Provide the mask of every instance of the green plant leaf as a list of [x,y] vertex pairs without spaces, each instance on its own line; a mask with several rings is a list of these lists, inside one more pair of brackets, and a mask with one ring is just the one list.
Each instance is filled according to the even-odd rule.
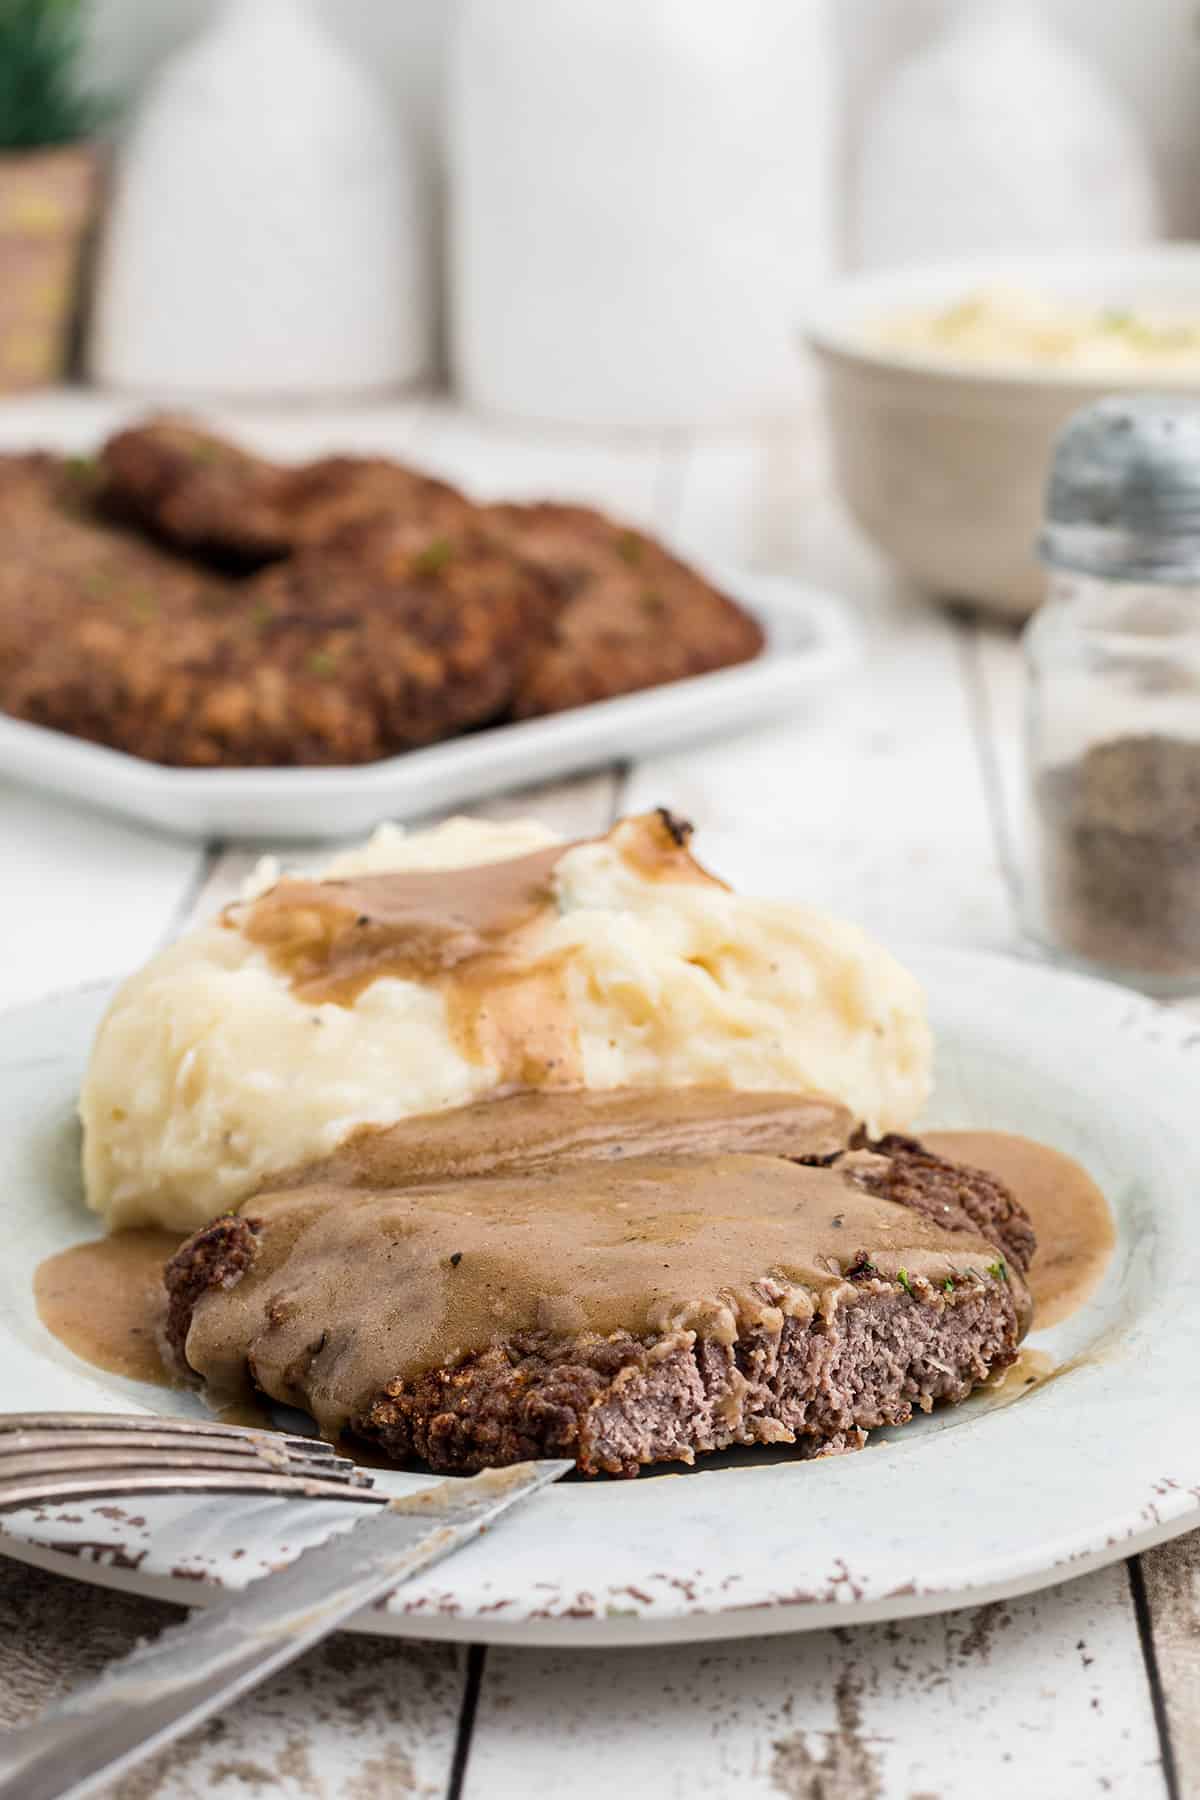
[[0,0],[0,149],[31,149],[76,141],[92,132],[108,110],[83,90],[78,77],[83,35],[83,8],[80,0]]

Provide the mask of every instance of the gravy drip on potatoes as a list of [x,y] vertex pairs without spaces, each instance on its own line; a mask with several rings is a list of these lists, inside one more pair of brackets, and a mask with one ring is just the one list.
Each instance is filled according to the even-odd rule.
[[[263,948],[302,1002],[350,1006],[375,979],[396,978],[436,985],[444,993],[449,1031],[467,1061],[496,1067],[499,1086],[578,1086],[583,1078],[577,1034],[567,1001],[568,957],[544,954],[545,927],[558,915],[553,873],[571,843],[504,860],[446,870],[411,870],[324,880],[283,879],[255,901],[227,909],[224,921]],[[659,880],[719,885],[687,852],[688,830],[661,811],[624,822],[616,840],[630,866]]]
[[[259,1235],[255,1259],[235,1287],[204,1293],[195,1307],[186,1347],[188,1361],[219,1397],[243,1388],[248,1360],[260,1387],[275,1399],[311,1410],[324,1434],[335,1435],[393,1380],[409,1381],[524,1333],[628,1332],[657,1339],[665,1352],[689,1343],[689,1332],[726,1344],[755,1327],[778,1333],[787,1314],[807,1318],[856,1301],[859,1291],[843,1273],[864,1250],[884,1280],[930,1281],[933,1304],[946,1304],[944,1284],[982,1282],[998,1260],[994,1246],[968,1233],[950,1233],[921,1214],[865,1192],[852,1177],[862,1152],[833,1168],[802,1166],[774,1156],[725,1154],[593,1161],[457,1182],[383,1190],[319,1184],[260,1195],[241,1209]],[[1028,1313],[1024,1283],[1015,1269],[1008,1274],[1019,1313]]]
[[164,1265],[180,1244],[179,1234],[140,1228],[72,1247],[42,1261],[35,1274],[35,1300],[41,1321],[49,1331],[77,1355],[97,1367],[129,1379],[171,1386],[173,1379],[160,1354],[160,1333],[165,1314]]
[[1115,1241],[1113,1218],[1104,1195],[1084,1169],[1068,1155],[1024,1137],[997,1132],[960,1130],[923,1133],[922,1142],[944,1158],[984,1169],[1004,1182],[1030,1215],[1039,1245],[1028,1278],[1034,1302],[1034,1329],[1056,1325],[1082,1306],[1099,1285],[1111,1257]]

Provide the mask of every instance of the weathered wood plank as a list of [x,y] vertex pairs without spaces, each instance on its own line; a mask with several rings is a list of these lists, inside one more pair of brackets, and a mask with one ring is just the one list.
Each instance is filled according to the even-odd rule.
[[[311,1653],[159,1756],[103,1790],[103,1800],[203,1800],[222,1794],[316,1800],[431,1800],[445,1793],[453,1758],[464,1676],[465,1651],[449,1645],[419,1645],[340,1636]],[[173,1607],[99,1589],[9,1564],[0,1569],[0,1726],[14,1726],[34,1717],[41,1707],[182,1615]]]
[[685,552],[783,569],[847,597],[862,619],[866,649],[862,667],[799,717],[756,733],[638,762],[621,799],[626,810],[667,803],[699,825],[699,853],[737,886],[751,892],[800,898],[856,920],[889,942],[928,941],[1002,947],[1011,941],[1011,926],[965,688],[959,630],[944,615],[909,601],[857,538],[824,485],[823,456],[790,434],[764,440],[692,447],[683,467],[673,519],[662,519]]
[[162,940],[185,907],[204,868],[204,846],[162,836],[4,781],[0,786],[0,839],[6,846],[2,911],[4,952],[0,959],[0,1006],[11,1006],[43,994],[130,971]]
[[442,402],[430,401],[425,405],[409,446],[414,459],[482,500],[568,500],[598,506],[638,522],[650,520],[655,516],[665,445],[659,436],[581,437],[473,418]]
[[643,761],[633,771],[621,802],[627,811],[665,803],[698,823],[700,854],[737,886],[754,893],[795,897],[854,919],[891,943],[918,941],[1008,947],[1011,923],[958,669],[958,648],[951,625],[932,614],[898,608],[886,624],[879,624],[865,667],[804,716],[761,732]]
[[1200,1532],[1194,1532],[1144,1554],[1139,1558],[1153,1640],[1152,1661],[1159,1686],[1175,1768],[1177,1795],[1183,1797],[1200,1794]]
[[964,664],[983,777],[1002,869],[1017,920],[1026,859],[1026,822],[1024,732],[1025,672],[1019,632],[1011,624],[972,617],[961,622]]
[[1146,1800],[1165,1794],[1154,1724],[1123,1568],[1119,1565],[1040,1596],[917,1621],[751,1642],[577,1654],[493,1650],[488,1654],[464,1790],[467,1800],[553,1800],[566,1791],[581,1800],[617,1793],[629,1800],[758,1795],[800,1800],[971,1800],[1005,1793],[1064,1800],[1102,1794]]

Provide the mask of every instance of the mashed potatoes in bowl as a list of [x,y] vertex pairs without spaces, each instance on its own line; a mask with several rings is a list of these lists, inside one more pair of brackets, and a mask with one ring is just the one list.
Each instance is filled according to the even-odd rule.
[[[932,1048],[921,991],[912,976],[856,927],[793,902],[757,900],[736,894],[693,862],[680,829],[664,814],[623,821],[602,839],[567,845],[539,824],[455,820],[423,833],[384,827],[361,849],[335,859],[320,873],[321,891],[359,904],[377,876],[461,871],[542,856],[548,899],[515,938],[502,975],[507,1006],[527,1002],[530,1024],[550,991],[572,1054],[532,1075],[537,1085],[579,1084],[591,1089],[698,1086],[821,1092],[845,1104],[874,1133],[910,1125],[929,1091]],[[151,1224],[189,1232],[254,1191],[269,1174],[328,1155],[355,1130],[471,1103],[511,1084],[511,1072],[483,1037],[463,1038],[461,1003],[436,965],[422,978],[380,970],[331,997],[295,977],[262,933],[263,907],[289,891],[270,864],[261,866],[245,902],[158,954],[119,990],[98,1032],[81,1097],[87,1201],[112,1229]],[[312,883],[295,888],[307,954],[332,928],[311,902]],[[366,913],[341,925],[374,928]]]
[[838,280],[814,306],[805,330],[825,387],[836,482],[860,529],[908,578],[935,596],[984,605],[1010,617],[1027,618],[1045,595],[1044,575],[1035,554],[1047,467],[1056,435],[1075,411],[1110,393],[1152,389],[1193,392],[1200,381],[1200,244],[1163,244],[1123,250],[964,257],[944,263],[862,272]]
[[919,356],[943,357],[976,366],[1014,369],[1038,368],[1096,372],[1114,376],[1168,374],[1195,378],[1200,372],[1200,307],[1178,308],[1088,303],[1026,288],[1002,285],[972,289],[945,304],[900,308],[870,322],[867,342]]

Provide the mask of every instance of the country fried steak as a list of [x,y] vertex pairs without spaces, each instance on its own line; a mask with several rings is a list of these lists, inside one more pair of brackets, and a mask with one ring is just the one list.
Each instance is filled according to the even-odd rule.
[[337,764],[372,761],[490,721],[508,707],[530,636],[543,628],[553,597],[545,579],[469,529],[431,537],[424,527],[396,524],[347,528],[344,547],[315,550],[241,580],[198,566],[102,518],[89,477],[48,458],[0,460],[0,521],[6,550],[0,575],[0,707],[11,715],[160,762],[185,766]]
[[[243,693],[258,694],[263,668],[276,672],[284,708],[268,722],[261,710],[246,713],[237,752],[221,760],[270,763],[365,762],[433,742],[500,717],[510,702],[530,637],[544,630],[556,596],[541,573],[505,555],[467,520],[430,537],[424,526],[379,520],[344,529],[338,541],[262,570],[246,587],[258,624],[259,657],[245,675]],[[304,719],[315,717],[315,731],[301,738],[295,730],[298,705]]]
[[763,649],[763,632],[749,615],[649,537],[578,506],[477,506],[446,483],[385,458],[334,456],[295,466],[272,463],[182,419],[164,418],[115,433],[95,460],[0,456],[0,521],[6,537],[0,589],[0,711],[160,763],[194,767],[350,764],[376,760],[489,723],[538,716],[742,662]]
[[1022,1209],[998,1181],[934,1156],[912,1140],[884,1140],[817,1166],[763,1154],[658,1160],[632,1155],[598,1168],[513,1170],[469,1184],[368,1191],[299,1187],[258,1197],[194,1235],[168,1264],[169,1341],[181,1365],[222,1393],[246,1387],[313,1412],[327,1436],[346,1430],[395,1462],[418,1459],[438,1471],[467,1472],[537,1456],[572,1455],[583,1473],[633,1475],[649,1463],[685,1461],[726,1446],[787,1443],[808,1457],[860,1447],[871,1428],[906,1423],[915,1411],[962,1400],[991,1373],[1012,1364],[1030,1317],[1025,1276],[1034,1241]]
[[488,508],[489,520],[522,557],[542,565],[560,585],[565,598],[546,639],[532,650],[516,693],[513,710],[518,717],[540,716],[748,661],[763,651],[764,637],[759,625],[740,607],[650,537],[584,507],[545,503]]
[[333,540],[347,527],[378,519],[417,526],[431,536],[440,527],[460,522],[471,504],[450,485],[395,462],[377,457],[330,456],[296,466],[273,463],[182,419],[160,418],[119,431],[103,446],[98,461],[100,499],[113,516],[136,523],[161,540],[223,566],[257,566]]

